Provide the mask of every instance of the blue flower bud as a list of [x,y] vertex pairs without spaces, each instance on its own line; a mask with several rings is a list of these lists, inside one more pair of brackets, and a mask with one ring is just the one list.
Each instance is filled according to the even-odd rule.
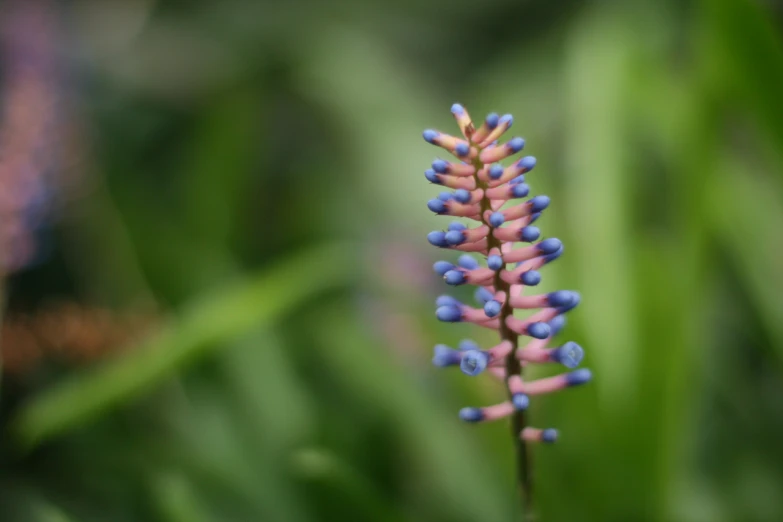
[[524,148],[525,144],[525,140],[520,137],[516,137],[507,142],[507,147],[515,153],[519,152]]
[[538,243],[537,246],[539,251],[544,254],[551,254],[555,252],[561,248],[562,243],[559,239],[555,238],[548,238]]
[[440,192],[438,195],[438,199],[444,202],[446,202],[450,201],[454,199],[454,194],[453,194],[449,192]]
[[458,307],[462,306],[461,302],[455,298],[449,295],[443,295],[439,296],[436,300],[436,306],[439,307],[445,306]]
[[542,431],[541,440],[547,443],[553,443],[557,440],[559,435],[558,430],[550,428]]
[[462,355],[460,352],[442,344],[439,344],[434,346],[432,363],[436,366],[441,367],[456,365],[460,363]]
[[505,222],[505,218],[501,212],[495,212],[490,215],[489,222],[492,227],[499,227]]
[[488,114],[485,120],[487,126],[490,130],[496,128],[498,124],[499,120],[499,118],[498,114],[494,113],[489,113],[491,114]]
[[444,213],[447,209],[445,203],[439,199],[432,199],[428,201],[427,206],[432,212],[439,214]]
[[478,261],[468,254],[462,254],[458,259],[458,265],[463,268],[467,270],[473,270],[480,267]]
[[438,136],[440,134],[436,131],[431,129],[428,129],[424,131],[422,135],[425,141],[429,143],[434,144],[434,142]]
[[462,231],[451,230],[445,234],[445,239],[444,237],[445,242],[449,245],[459,245],[465,241],[465,237]]
[[448,230],[451,231],[455,230],[459,231],[467,229],[467,226],[460,222],[453,222],[448,225]]
[[531,213],[530,224],[531,224],[538,220],[541,217],[542,213],[540,212],[536,212],[532,214]]
[[494,180],[498,179],[502,176],[504,169],[502,165],[496,163],[491,166],[489,170],[489,177]]
[[574,308],[579,304],[581,300],[581,295],[577,292],[571,291],[572,297],[572,301],[568,304],[558,308],[558,310],[562,313],[568,312]]
[[458,345],[459,350],[464,351],[476,350],[480,351],[480,347],[475,341],[468,339],[463,339]]
[[538,339],[545,339],[549,337],[550,331],[549,324],[541,322],[531,323],[527,328],[527,334],[531,337]]
[[477,350],[473,350],[464,352],[460,364],[461,371],[467,375],[471,376],[475,376],[484,371],[489,363],[489,356],[484,352]]
[[551,336],[555,336],[564,328],[566,324],[566,320],[565,315],[558,315],[548,323],[550,327],[551,331]]
[[500,270],[504,267],[504,263],[502,257],[498,255],[490,255],[487,259],[487,265],[491,270],[496,271]]
[[469,155],[468,154],[470,150],[468,144],[464,143],[460,143],[456,145],[455,150],[456,155],[460,157],[465,157],[463,156]]
[[545,263],[549,263],[555,260],[562,255],[564,251],[564,247],[561,245],[559,249],[552,253],[548,254],[544,256]]
[[532,212],[541,212],[549,206],[550,202],[550,197],[543,195],[539,195],[529,200],[531,207]]
[[585,368],[582,368],[566,374],[566,379],[568,386],[575,386],[587,383],[592,379],[592,374],[590,370]]
[[469,203],[472,197],[472,195],[470,191],[463,189],[457,189],[453,195],[454,199],[459,202],[465,204]]
[[425,172],[425,178],[432,183],[440,185],[442,183],[441,182],[436,173],[433,169],[427,169]]
[[515,409],[522,411],[528,409],[530,402],[529,398],[526,394],[520,393],[516,393],[512,395],[512,403]]
[[437,159],[432,162],[432,169],[436,172],[441,174],[445,174],[448,170],[448,162],[441,159]]
[[524,183],[525,179],[525,175],[519,175],[511,180],[508,184],[513,185]]
[[529,193],[530,189],[527,184],[523,182],[513,183],[512,179],[512,188],[511,193],[514,198],[521,198],[526,197]]
[[495,300],[489,300],[484,306],[484,311],[487,316],[491,318],[498,316],[502,308],[501,303]]
[[537,227],[533,226],[526,226],[520,230],[520,240],[524,242],[532,242],[536,240],[540,237],[540,231]]
[[580,364],[584,357],[584,351],[582,347],[574,342],[570,341],[555,349],[550,352],[550,358],[551,360],[559,363],[568,368],[575,368]]
[[438,261],[433,264],[433,270],[437,273],[442,276],[447,272],[456,268],[454,264],[446,261]]
[[510,128],[513,124],[513,120],[514,122],[513,116],[510,114],[505,114],[499,118],[499,124],[507,124],[507,128]]
[[445,233],[441,231],[431,231],[427,236],[428,242],[434,246],[440,247],[444,247],[448,246]]
[[536,158],[532,156],[527,156],[522,158],[521,158],[517,164],[518,167],[526,169],[527,171],[531,170],[535,167],[536,163]]
[[547,295],[547,299],[549,306],[554,307],[561,307],[566,306],[570,304],[574,298],[573,292],[562,290],[560,291],[552,292]]
[[455,115],[461,115],[465,112],[464,108],[461,104],[457,103],[454,103],[451,108],[451,112]]
[[467,407],[461,409],[459,413],[460,419],[464,421],[473,423],[480,422],[483,418],[483,414],[480,408]]
[[461,311],[458,307],[450,306],[442,306],[436,309],[436,316],[440,321],[447,322],[460,322],[462,317]]
[[454,286],[462,285],[466,282],[466,278],[463,272],[458,270],[452,270],[444,274],[444,279],[447,284]]
[[527,286],[535,286],[539,284],[541,280],[541,276],[539,272],[534,270],[530,270],[521,274],[520,279],[521,283]]
[[474,297],[477,302],[484,304],[493,299],[494,297],[493,293],[483,287],[478,287],[474,293]]

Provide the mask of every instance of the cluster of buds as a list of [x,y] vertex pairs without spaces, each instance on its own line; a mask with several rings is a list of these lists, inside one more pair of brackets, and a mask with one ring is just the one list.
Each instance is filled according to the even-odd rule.
[[[557,376],[529,381],[523,380],[522,369],[529,364],[555,363],[574,370],[582,361],[584,352],[576,342],[568,342],[558,347],[549,347],[550,340],[565,326],[564,314],[577,306],[580,300],[578,292],[564,290],[536,295],[525,295],[525,288],[537,286],[541,282],[540,268],[563,254],[562,242],[554,238],[540,240],[540,230],[533,225],[550,203],[548,196],[539,195],[520,202],[531,191],[524,178],[536,165],[535,157],[526,156],[505,166],[500,163],[524,149],[525,141],[517,136],[502,144],[497,141],[513,124],[512,115],[489,114],[481,126],[476,128],[464,107],[456,103],[451,110],[463,136],[456,137],[433,130],[424,130],[423,137],[429,143],[441,147],[456,157],[456,161],[436,159],[425,173],[425,178],[433,184],[453,189],[428,202],[428,208],[437,214],[465,218],[478,224],[472,228],[459,221],[452,222],[445,231],[431,231],[427,240],[436,247],[463,252],[456,262],[438,261],[433,268],[450,285],[476,285],[475,298],[480,307],[471,307],[448,295],[437,298],[437,319],[446,322],[467,322],[499,331],[500,344],[484,350],[473,341],[463,340],[456,349],[443,345],[435,345],[433,363],[438,367],[457,366],[467,375],[474,376],[486,372],[506,382],[507,401],[492,406],[462,408],[460,418],[467,422],[491,421],[511,416],[528,408],[531,397],[586,383],[592,378],[589,369],[578,369]],[[526,441],[554,442],[559,434],[555,429],[537,429],[523,424],[515,435]],[[538,310],[524,319],[514,316],[517,310]],[[531,338],[524,346],[519,346],[519,337]],[[484,266],[472,254],[481,255]]]

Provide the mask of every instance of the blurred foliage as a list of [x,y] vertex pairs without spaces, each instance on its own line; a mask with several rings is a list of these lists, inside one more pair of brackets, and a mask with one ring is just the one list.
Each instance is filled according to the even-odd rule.
[[552,195],[553,205],[541,222],[545,233],[564,239],[568,254],[545,271],[544,289],[577,288],[584,297],[563,335],[584,345],[597,380],[589,386],[534,403],[534,424],[561,428],[561,443],[535,449],[536,492],[541,521],[641,521],[746,522],[783,520],[783,305],[783,113],[783,49],[777,4],[743,0],[633,2],[447,1],[400,2],[74,0],[60,4],[60,15],[73,36],[62,47],[74,92],[78,156],[86,186],[56,229],[49,259],[7,280],[9,314],[35,309],[61,297],[122,312],[152,304],[165,311],[160,329],[140,342],[91,365],[50,365],[3,379],[0,418],[0,521],[75,521],[509,521],[516,507],[507,426],[462,426],[456,418],[459,406],[492,403],[502,392],[493,384],[430,368],[431,345],[479,335],[473,328],[438,324],[430,310],[433,297],[443,289],[428,267],[439,254],[427,245],[423,233],[441,225],[423,206],[434,191],[421,176],[434,152],[419,137],[423,127],[453,128],[448,106],[459,99],[477,116],[493,110],[512,112],[539,165],[529,179],[536,192]]

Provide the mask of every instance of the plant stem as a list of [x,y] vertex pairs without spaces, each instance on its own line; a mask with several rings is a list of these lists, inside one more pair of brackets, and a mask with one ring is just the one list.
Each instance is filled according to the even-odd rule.
[[[526,522],[534,520],[532,501],[533,485],[531,456],[527,445],[520,435],[522,431],[526,426],[526,416],[524,411],[516,410],[511,419],[512,439],[515,447],[517,484],[523,513],[523,520]],[[510,304],[510,297],[511,285],[503,280],[500,276],[500,270],[495,273],[493,284],[496,292],[505,292],[506,298],[498,316],[500,325],[499,330],[501,340],[512,342],[512,349],[505,361],[506,379],[506,391],[510,401],[513,395],[508,386],[508,379],[514,375],[522,375],[522,367],[516,356],[516,352],[518,348],[518,335],[507,326],[506,319],[513,314],[513,309]],[[486,191],[487,184],[479,179],[478,172],[486,166],[477,156],[472,163],[476,171],[474,177],[477,187]],[[491,229],[491,225],[484,217],[485,212],[491,209],[491,202],[485,195],[480,203],[482,221]],[[488,245],[488,252],[495,248],[500,249],[502,243],[490,233],[487,237]],[[471,141],[472,146],[477,145]]]

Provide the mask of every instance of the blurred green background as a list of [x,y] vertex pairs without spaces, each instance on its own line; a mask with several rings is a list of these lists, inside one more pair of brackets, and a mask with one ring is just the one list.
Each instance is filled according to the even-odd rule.
[[[59,3],[29,0],[55,12],[59,59],[67,72],[55,95],[67,101],[69,118],[46,139],[68,143],[68,203],[47,233],[45,258],[8,276],[0,432],[0,521],[24,521],[483,521],[515,520],[511,445],[505,423],[471,427],[458,423],[459,407],[496,403],[503,393],[496,383],[431,367],[431,346],[470,337],[489,344],[492,336],[465,325],[443,326],[434,318],[432,300],[445,289],[429,266],[446,255],[428,246],[425,233],[446,224],[426,210],[425,201],[438,192],[421,174],[438,152],[421,140],[422,128],[455,129],[448,107],[460,100],[478,120],[489,111],[510,112],[539,165],[528,179],[534,191],[553,197],[541,224],[544,234],[564,239],[567,254],[544,271],[543,289],[576,288],[583,296],[560,339],[580,342],[596,378],[589,386],[533,401],[533,424],[562,430],[559,444],[534,448],[537,506],[541,522],[783,521],[783,54],[780,4],[750,0],[607,2],[486,0],[482,2],[417,1],[83,0]],[[9,364],[32,348],[7,332],[53,302],[64,301],[110,314],[150,313],[153,328],[106,336],[99,355],[65,358],[63,351],[84,349],[77,340],[16,370]],[[79,335],[92,336],[87,311]]]

